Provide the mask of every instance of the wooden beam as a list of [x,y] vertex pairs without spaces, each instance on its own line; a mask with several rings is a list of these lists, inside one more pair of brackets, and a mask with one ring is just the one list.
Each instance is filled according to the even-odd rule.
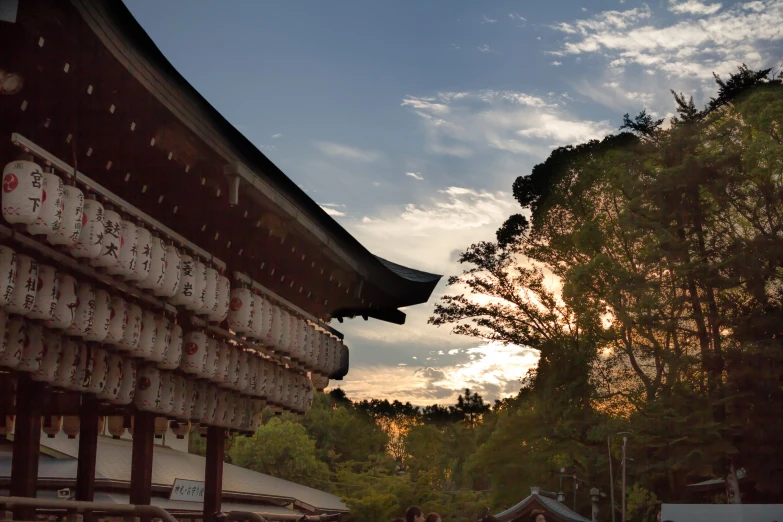
[[136,505],[150,505],[152,489],[152,472],[154,441],[154,426],[155,414],[148,412],[137,412],[134,419],[131,471],[130,494],[129,503]]
[[98,429],[98,408],[99,402],[93,394],[85,394],[82,401],[80,415],[80,424],[79,447],[76,484],[76,501],[93,501],[95,488],[95,472],[97,451]]
[[[36,497],[41,433],[41,408],[44,393],[41,384],[31,379],[29,374],[19,372],[18,377],[18,384],[16,398],[16,418],[12,461],[10,495],[18,497]],[[17,508],[15,512],[15,518],[21,520],[35,520],[35,510],[31,508]]]
[[205,487],[203,509],[203,522],[216,522],[216,514],[221,511],[222,497],[223,463],[225,444],[225,428],[210,426],[207,433],[206,463],[205,476]]

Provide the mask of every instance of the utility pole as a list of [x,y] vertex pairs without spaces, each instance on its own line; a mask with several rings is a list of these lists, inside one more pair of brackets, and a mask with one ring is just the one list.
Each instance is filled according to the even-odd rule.
[[626,522],[626,457],[626,453],[627,437],[623,435],[622,458],[622,522]]
[[614,490],[613,473],[613,469],[611,451],[611,443],[610,445],[611,436],[607,436],[608,455],[609,461],[610,483],[610,495],[611,509],[610,507],[611,515],[611,521],[615,522],[615,507]]

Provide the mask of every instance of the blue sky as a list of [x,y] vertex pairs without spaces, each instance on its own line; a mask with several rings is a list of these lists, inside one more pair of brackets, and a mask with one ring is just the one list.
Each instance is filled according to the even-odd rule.
[[[663,117],[672,111],[670,88],[692,94],[700,105],[714,93],[713,71],[725,76],[743,61],[752,67],[776,67],[783,56],[783,2],[771,0],[733,3],[687,0],[576,2],[471,1],[249,1],[216,2],[204,0],[124,0],[127,6],[172,63],[217,109],[344,226],[375,253],[406,265],[449,275],[459,271],[455,256],[472,242],[492,238],[496,228],[516,207],[509,193],[515,176],[526,174],[556,146],[582,141],[616,131],[624,113],[647,109]],[[535,354],[523,347],[487,346],[426,325],[432,303],[409,309],[405,327],[362,321],[340,325],[352,349],[352,369],[342,386],[354,397],[389,396],[421,404],[451,399],[466,385],[492,398],[516,391],[519,377],[535,362]]]

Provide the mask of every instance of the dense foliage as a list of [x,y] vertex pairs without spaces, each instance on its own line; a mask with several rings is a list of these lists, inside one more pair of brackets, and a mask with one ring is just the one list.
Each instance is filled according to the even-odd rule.
[[[718,95],[701,111],[683,94],[674,93],[678,114],[669,127],[645,112],[624,118],[622,134],[559,149],[512,185],[522,210],[499,229],[496,240],[471,245],[461,257],[467,271],[449,280],[456,292],[437,305],[431,322],[480,339],[534,348],[542,355],[516,395],[490,405],[467,389],[455,405],[420,408],[388,400],[350,401],[339,389],[318,397],[312,411],[301,417],[284,415],[267,423],[253,438],[234,442],[229,453],[232,462],[328,490],[344,497],[356,521],[390,520],[412,504],[442,513],[444,522],[476,520],[486,507],[495,512],[526,498],[532,485],[550,491],[564,490],[570,506],[577,475],[576,511],[589,515],[588,489],[595,487],[609,495],[611,461],[619,507],[619,458],[623,432],[628,437],[628,520],[653,520],[661,501],[727,502],[727,491],[696,492],[686,485],[744,469],[748,473],[742,487],[743,502],[783,502],[783,111],[783,87],[766,72],[742,68],[725,82],[717,77]],[[610,509],[607,497],[601,501],[605,520]]]

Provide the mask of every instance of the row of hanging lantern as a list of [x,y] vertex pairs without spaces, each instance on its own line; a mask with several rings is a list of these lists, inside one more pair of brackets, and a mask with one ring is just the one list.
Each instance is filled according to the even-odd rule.
[[84,193],[69,180],[65,182],[49,168],[43,169],[27,154],[5,166],[3,176],[2,209],[4,218],[11,224],[26,225],[26,231],[32,235],[44,235],[48,242],[67,248],[73,257],[88,259],[92,265],[106,270],[109,274],[122,277],[142,289],[202,316],[209,322],[220,323],[228,317],[229,328],[251,340],[259,341],[281,352],[308,369],[326,375],[331,375],[339,368],[344,348],[341,341],[327,332],[318,330],[308,322],[246,288],[232,288],[229,279],[198,258],[188,255],[147,230],[141,222],[135,224],[90,196],[85,199]]
[[341,340],[327,332],[319,329],[304,319],[293,314],[245,286],[232,289],[228,315],[228,325],[231,330],[251,341],[259,342],[283,354],[303,367],[323,375],[330,375],[337,371],[340,365],[344,347]]
[[[223,343],[199,330],[183,334],[182,327],[162,313],[144,310],[141,306],[37,261],[0,244],[0,367],[31,374],[32,378],[62,389],[95,394],[101,401],[122,405],[134,403],[137,409],[171,418],[181,432],[192,422],[249,431],[257,429],[265,403],[302,413],[311,407],[313,389],[322,390],[328,383],[328,377],[339,370],[347,351],[342,341],[247,287],[231,288],[229,279],[197,257],[188,255],[146,229],[141,222],[135,223],[75,186],[70,179],[63,181],[51,168],[41,169],[30,156],[8,163],[3,172],[2,211],[5,220],[31,236],[43,236],[47,242],[174,305],[182,307],[214,324],[227,320],[228,328],[250,343],[260,343],[289,358],[289,367],[236,344]],[[311,380],[301,369],[313,371]]]

